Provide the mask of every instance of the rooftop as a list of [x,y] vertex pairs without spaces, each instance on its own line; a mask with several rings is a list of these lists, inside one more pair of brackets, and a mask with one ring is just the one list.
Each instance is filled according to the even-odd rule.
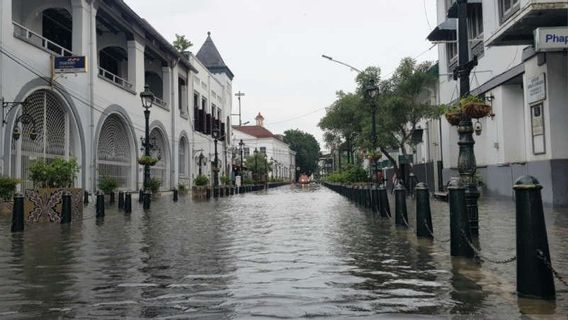
[[255,137],[258,138],[276,138],[276,136],[271,132],[262,126],[255,125],[253,126],[233,126],[233,129]]

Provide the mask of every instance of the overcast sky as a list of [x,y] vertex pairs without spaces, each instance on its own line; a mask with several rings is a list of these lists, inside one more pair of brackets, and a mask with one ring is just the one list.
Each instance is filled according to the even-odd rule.
[[[368,66],[380,66],[384,74],[391,73],[403,57],[421,55],[417,60],[437,60],[437,52],[425,38],[436,24],[435,0],[201,0],[125,0],[139,15],[150,23],[168,40],[173,41],[175,33],[186,35],[195,45],[189,50],[196,53],[204,42],[208,31],[226,63],[234,73],[233,90],[245,92],[242,102],[243,122],[250,121],[252,125],[257,112],[261,112],[265,118],[265,126],[274,133],[281,133],[288,129],[299,129],[312,133],[321,143],[323,134],[316,125],[334,99],[337,90],[353,91],[356,73],[345,67],[321,58],[322,53],[362,69]],[[233,104],[234,113],[238,112],[238,103],[235,97]],[[238,117],[233,117],[233,124],[238,124]]]

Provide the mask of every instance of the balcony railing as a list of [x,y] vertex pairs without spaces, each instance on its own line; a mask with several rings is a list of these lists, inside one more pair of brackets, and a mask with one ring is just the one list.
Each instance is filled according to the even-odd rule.
[[52,52],[60,56],[74,56],[73,52],[40,35],[33,31],[13,21],[14,31],[14,37],[15,37],[47,51]]
[[98,67],[99,73],[99,77],[113,83],[118,86],[127,90],[131,92],[133,92],[133,84],[129,83],[127,80],[116,75],[107,70],[100,67]]
[[156,104],[156,105],[165,109],[167,109],[167,104],[163,99],[156,96],[154,98],[154,104]]

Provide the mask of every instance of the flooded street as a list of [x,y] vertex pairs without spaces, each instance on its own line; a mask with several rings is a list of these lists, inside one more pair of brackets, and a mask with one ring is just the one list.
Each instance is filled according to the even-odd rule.
[[[318,186],[307,188],[284,186],[267,192],[251,193],[205,202],[192,201],[189,197],[181,197],[179,203],[173,203],[169,194],[153,202],[151,211],[144,213],[136,201],[130,216],[109,208],[104,221],[96,221],[92,204],[85,210],[84,221],[73,221],[71,226],[51,225],[27,225],[24,234],[10,234],[10,219],[3,217],[0,221],[0,319],[94,318],[99,319],[131,318],[232,319],[361,318],[365,319],[412,318],[419,315],[434,319],[463,314],[473,314],[483,319],[565,319],[568,312],[568,289],[556,281],[557,303],[518,300],[515,291],[516,264],[497,265],[450,258],[448,243],[417,240],[413,230],[395,228],[393,220],[381,219],[326,188]],[[504,258],[515,254],[514,202],[487,200],[480,203],[480,246],[488,255]],[[568,213],[547,211],[547,225],[553,266],[563,275],[568,274],[568,252],[565,247],[568,231]],[[434,234],[441,239],[449,237],[449,220],[446,203],[432,201]],[[414,226],[414,208],[409,198],[409,223]]]

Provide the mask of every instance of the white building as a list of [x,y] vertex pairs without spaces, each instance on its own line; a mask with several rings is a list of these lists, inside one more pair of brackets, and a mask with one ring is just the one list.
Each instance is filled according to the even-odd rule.
[[[75,157],[81,166],[76,185],[90,191],[96,190],[98,176],[107,175],[117,178],[122,189],[135,190],[141,187],[143,172],[136,159],[142,155],[140,139],[144,134],[144,116],[139,95],[146,83],[157,97],[150,115],[151,138],[159,151],[161,159],[152,170],[152,176],[160,178],[163,190],[169,190],[181,183],[188,185],[198,170],[197,158],[201,154],[209,161],[213,156],[212,128],[218,126],[223,134],[230,138],[230,118],[232,103],[232,73],[224,63],[209,35],[197,55],[179,53],[151,26],[134,12],[121,0],[0,0],[0,95],[5,101],[25,102],[13,108],[3,103],[2,117],[5,121],[0,129],[0,173],[26,180],[29,161],[38,158]],[[86,56],[87,72],[63,75],[52,73],[52,58],[62,56]],[[219,142],[219,153],[223,172],[228,173],[231,169],[227,162],[231,141],[227,138]],[[31,115],[35,124],[17,120],[21,114]],[[21,128],[22,134],[17,141],[12,134],[15,128]],[[38,134],[35,140],[31,140],[29,133],[34,125]],[[211,164],[204,166],[205,173],[210,174]]]
[[[544,187],[542,200],[551,205],[568,206],[568,126],[568,109],[568,59],[566,55],[568,43],[548,41],[543,34],[568,35],[568,0],[468,0],[470,57],[477,56],[478,64],[470,76],[471,94],[485,97],[492,106],[494,116],[479,120],[483,128],[481,135],[476,136],[475,152],[479,172],[491,195],[512,196],[512,186],[517,177],[527,174],[535,176]],[[457,64],[456,30],[457,26],[455,0],[437,0],[438,26],[427,38],[439,44],[439,98],[441,103],[451,103],[459,98],[458,83],[453,80],[452,73]],[[452,175],[457,175],[458,136],[455,128],[442,121],[442,139],[445,182]],[[542,39],[535,38],[535,32],[540,28]]]
[[[272,172],[269,174],[273,177],[290,181],[294,181],[296,164],[295,157],[297,153],[290,149],[289,145],[284,142],[282,136],[274,134],[264,127],[264,117],[259,113],[255,119],[257,124],[253,126],[233,126],[233,145],[238,146],[241,140],[244,144],[242,147],[243,160],[252,155],[255,150],[266,155],[267,160],[272,163]],[[240,150],[237,150],[236,164],[240,163]]]

